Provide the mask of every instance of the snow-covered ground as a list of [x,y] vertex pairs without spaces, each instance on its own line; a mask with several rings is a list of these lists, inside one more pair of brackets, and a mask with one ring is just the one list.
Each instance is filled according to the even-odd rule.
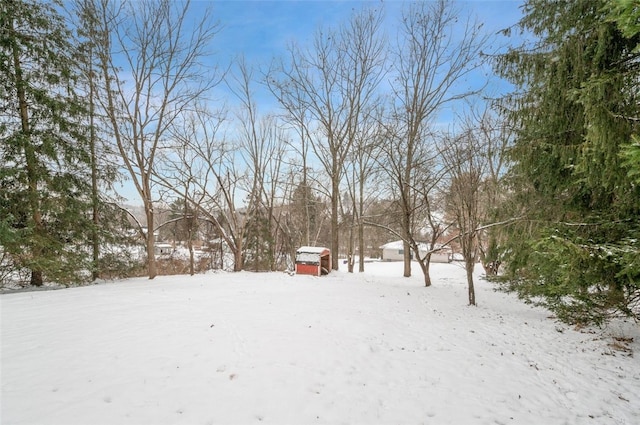
[[[410,279],[401,278],[401,263],[368,263],[366,274],[333,273],[327,277],[291,276],[281,273],[213,273],[204,275],[159,277],[154,280],[138,279],[63,290],[1,294],[1,424],[238,424],[253,423],[294,424],[640,424],[640,332],[636,323],[618,323],[604,330],[580,331],[557,323],[543,310],[524,305],[513,296],[493,291],[490,284],[477,278],[477,307],[467,307],[464,271],[458,264],[432,264],[433,287],[424,289],[418,266]],[[613,348],[611,335],[634,340],[616,342],[633,350],[634,355]]]

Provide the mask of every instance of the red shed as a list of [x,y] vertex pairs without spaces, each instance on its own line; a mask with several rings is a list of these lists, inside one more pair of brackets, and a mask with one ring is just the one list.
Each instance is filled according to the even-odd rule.
[[327,274],[330,272],[331,266],[330,250],[323,247],[318,247],[302,246],[296,252],[296,274],[305,274],[319,276]]

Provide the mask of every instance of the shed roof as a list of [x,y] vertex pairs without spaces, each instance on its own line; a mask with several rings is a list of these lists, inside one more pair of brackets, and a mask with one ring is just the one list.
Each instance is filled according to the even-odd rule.
[[323,247],[301,246],[297,251],[297,253],[308,253],[321,254],[325,252],[325,251],[329,251],[329,249],[324,247]]

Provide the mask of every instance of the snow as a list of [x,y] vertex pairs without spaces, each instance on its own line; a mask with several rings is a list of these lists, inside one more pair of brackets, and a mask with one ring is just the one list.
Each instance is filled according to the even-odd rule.
[[327,248],[321,247],[301,246],[296,252],[296,262],[301,263],[320,264],[320,257],[324,254],[328,255],[330,251]]
[[329,251],[328,248],[321,247],[303,246],[297,250],[297,253],[305,253],[322,254],[328,251]]
[[[477,307],[467,306],[464,271],[458,264],[432,264],[433,287],[425,288],[417,266],[413,278],[402,278],[402,263],[368,263],[366,274],[333,273],[324,277],[275,273],[211,273],[206,275],[158,277],[154,280],[136,279],[62,290],[1,294],[1,424],[312,424],[633,424],[640,423],[640,334],[637,324],[619,322],[604,330],[575,329],[555,322],[545,310],[524,305],[512,295],[495,292],[490,284],[476,276]],[[612,348],[613,336],[626,338],[635,355]]]

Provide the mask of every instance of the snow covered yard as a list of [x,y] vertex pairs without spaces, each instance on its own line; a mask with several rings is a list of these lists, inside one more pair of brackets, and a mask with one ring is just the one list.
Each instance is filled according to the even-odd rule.
[[[640,424],[640,333],[637,325],[621,323],[601,332],[580,332],[549,319],[546,311],[524,305],[513,296],[493,291],[489,283],[477,279],[477,307],[467,307],[464,270],[456,264],[432,264],[433,287],[425,289],[417,266],[411,279],[401,278],[401,263],[370,263],[364,275],[339,272],[326,277],[290,276],[280,273],[229,273],[137,279],[64,290],[1,295],[1,424],[234,424],[257,423],[290,424]],[[634,339],[629,345],[635,356],[612,349],[607,333]]]

